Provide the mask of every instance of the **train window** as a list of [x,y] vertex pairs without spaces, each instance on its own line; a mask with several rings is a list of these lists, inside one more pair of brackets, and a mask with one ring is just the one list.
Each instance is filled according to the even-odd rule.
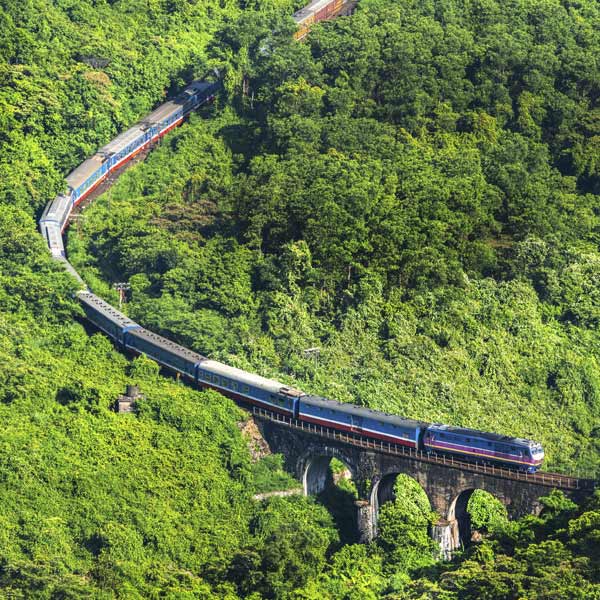
[[232,381],[231,384],[231,389],[235,391],[239,390],[238,389],[238,385],[237,383]]
[[467,436],[466,441],[467,443],[471,443],[471,438],[468,438]]
[[243,392],[245,393],[249,393],[250,391],[250,389],[248,385],[244,385],[242,388]]

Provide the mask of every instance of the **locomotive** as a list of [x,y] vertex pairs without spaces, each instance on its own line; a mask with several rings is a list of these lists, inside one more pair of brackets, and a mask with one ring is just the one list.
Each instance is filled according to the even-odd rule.
[[466,460],[476,460],[535,473],[545,457],[542,446],[532,441],[469,429],[422,422],[312,395],[269,379],[212,360],[145,329],[87,289],[81,278],[66,258],[62,237],[72,210],[109,174],[177,125],[194,109],[212,99],[220,86],[218,82],[195,81],[173,100],[160,106],[144,119],[106,145],[67,176],[68,189],[48,204],[38,225],[54,258],[62,263],[83,285],[78,297],[88,320],[105,333],[121,347],[133,353],[144,354],[165,367],[179,374],[198,387],[214,389],[237,401],[257,406],[302,422],[312,423],[335,430],[430,453],[450,455]]

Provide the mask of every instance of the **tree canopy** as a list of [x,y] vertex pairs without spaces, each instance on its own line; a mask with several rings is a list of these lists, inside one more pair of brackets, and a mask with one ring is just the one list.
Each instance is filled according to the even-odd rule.
[[[434,518],[414,482],[404,480],[380,515],[381,537],[369,546],[347,544],[335,518],[320,502],[300,497],[252,501],[252,494],[295,485],[276,456],[254,463],[238,424],[247,418],[234,404],[214,393],[196,391],[163,376],[148,358],[131,361],[85,324],[73,296],[77,284],[48,257],[34,220],[74,166],[187,82],[216,66],[224,77],[224,92],[137,166],[85,212],[68,237],[69,257],[95,291],[116,302],[112,282],[128,281],[132,288],[124,310],[139,322],[202,353],[318,394],[407,416],[529,437],[545,444],[548,468],[597,477],[600,465],[600,251],[599,7],[593,0],[533,0],[525,3],[494,0],[361,0],[354,16],[315,26],[304,43],[293,42],[291,14],[299,2],[251,2],[34,0],[0,3],[0,414],[0,594],[18,598],[140,597],[358,599],[598,598],[598,497],[578,506],[557,493],[544,498],[542,515],[510,523],[498,503],[476,492],[469,503],[470,518],[482,538],[448,564],[438,564],[426,530]],[[133,415],[115,415],[113,401],[133,382],[145,394]],[[302,352],[318,346],[318,358]]]

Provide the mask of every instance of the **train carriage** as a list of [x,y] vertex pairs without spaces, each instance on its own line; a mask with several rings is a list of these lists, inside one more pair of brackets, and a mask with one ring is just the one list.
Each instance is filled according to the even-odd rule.
[[198,372],[198,384],[215,389],[234,399],[260,406],[292,417],[297,416],[299,398],[305,395],[299,390],[290,388],[275,380],[271,380],[212,360],[206,360],[199,365]]
[[206,358],[205,357],[146,329],[140,327],[139,329],[131,330],[125,338],[125,347],[137,353],[145,355],[163,365],[195,381],[196,377],[197,365]]
[[294,35],[295,39],[299,40],[305,37],[313,24],[331,17],[340,11],[346,0],[315,0],[298,11],[292,17],[298,26],[298,29]]
[[106,162],[104,157],[98,152],[90,158],[86,160],[67,176],[66,180],[69,187],[69,191],[72,205],[76,204],[88,193],[101,182],[102,175],[108,172],[109,166]]
[[159,106],[146,117],[143,122],[147,126],[152,126],[156,128],[156,135],[163,135],[175,127],[195,108],[201,104],[206,102],[213,98],[215,93],[219,86],[218,82],[214,83],[198,80],[193,82],[177,97]]
[[528,439],[516,438],[498,434],[440,424],[433,424],[428,427],[423,439],[424,450],[455,454],[464,459],[494,463],[501,463],[513,468],[533,472],[538,469],[544,459],[544,453],[541,445]]
[[98,153],[102,158],[103,162],[103,166],[98,172],[102,176],[113,170],[118,168],[130,160],[149,145],[153,135],[152,131],[142,123],[138,123],[101,148]]
[[57,258],[64,258],[65,254],[62,240],[57,240],[56,225],[61,233],[68,224],[68,218],[74,206],[79,203],[105,179],[108,174],[130,160],[154,141],[180,123],[186,115],[199,105],[211,99],[219,86],[219,82],[194,81],[174,100],[161,105],[148,115],[144,121],[136,124],[112,140],[91,157],[87,159],[66,176],[68,191],[56,197],[46,208],[39,224],[40,230],[46,239],[53,255]]
[[346,403],[341,403],[318,396],[306,396],[300,399],[299,412],[299,418],[308,422],[370,437],[380,440],[413,448],[418,448],[421,435],[427,424],[421,422]]
[[295,39],[299,40],[306,36],[312,25],[314,24],[315,20],[313,11],[303,8],[294,14],[293,17],[297,24],[298,28],[294,35]]
[[62,238],[61,228],[58,222],[46,221],[44,222],[40,222],[40,230],[45,239],[53,258],[60,260],[66,260],[66,255]]
[[103,331],[120,344],[124,344],[127,332],[140,327],[139,325],[125,315],[97,296],[89,292],[79,292],[78,297],[80,302],[88,319],[97,327]]
[[62,194],[56,197],[52,202],[48,204],[43,213],[40,223],[50,223],[52,222],[58,225],[61,230],[63,229],[67,222],[71,207],[71,200],[70,195]]

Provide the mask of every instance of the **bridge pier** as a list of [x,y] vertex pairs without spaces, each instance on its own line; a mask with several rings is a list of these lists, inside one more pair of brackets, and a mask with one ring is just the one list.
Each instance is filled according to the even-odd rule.
[[439,543],[439,558],[443,560],[450,560],[453,551],[457,550],[460,546],[460,540],[459,525],[457,519],[448,520],[444,519],[440,519],[437,523],[432,526],[430,534],[433,540]]
[[357,500],[355,503],[357,514],[356,519],[357,523],[358,543],[370,543],[375,537],[376,533],[374,520],[375,512],[372,505],[367,500]]

